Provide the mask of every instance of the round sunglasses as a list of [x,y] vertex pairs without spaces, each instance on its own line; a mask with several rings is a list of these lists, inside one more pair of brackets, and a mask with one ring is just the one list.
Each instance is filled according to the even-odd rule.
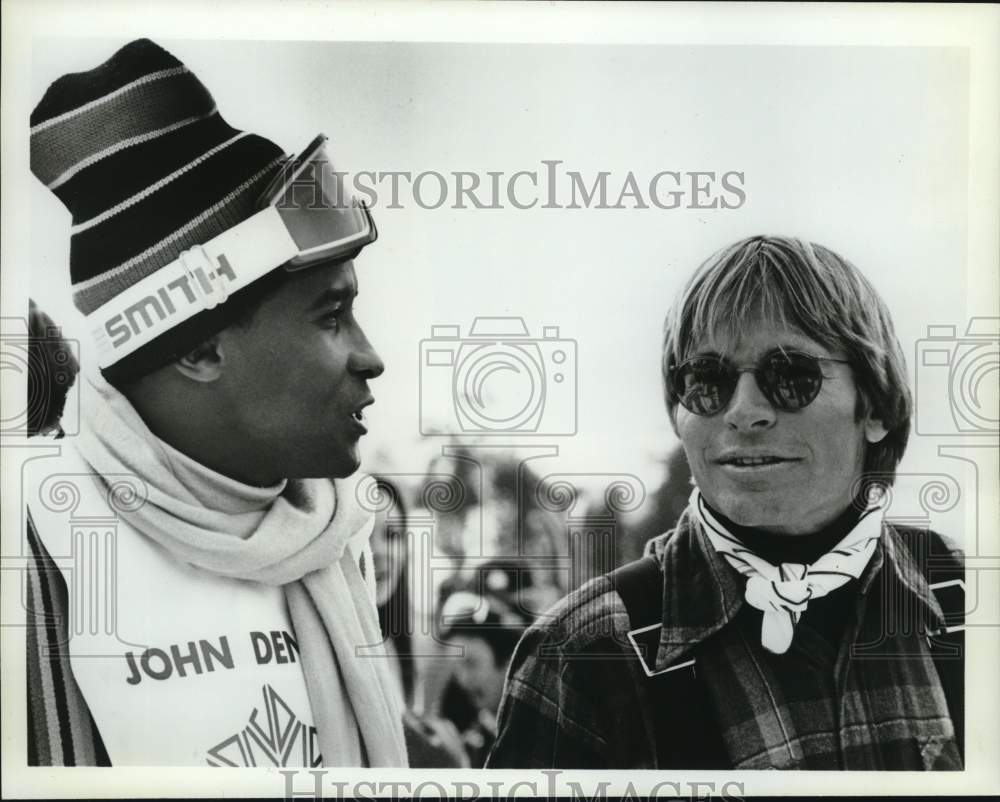
[[752,372],[762,393],[775,408],[785,411],[800,411],[816,399],[823,385],[822,361],[849,364],[848,360],[814,356],[805,353],[777,348],[764,354],[755,366],[737,366],[724,357],[709,355],[695,356],[669,368],[671,388],[679,403],[692,413],[703,416],[715,415],[726,407],[734,395],[741,373]]

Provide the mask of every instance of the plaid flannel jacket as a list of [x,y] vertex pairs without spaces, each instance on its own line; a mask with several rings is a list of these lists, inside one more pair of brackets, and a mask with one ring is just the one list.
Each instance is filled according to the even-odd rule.
[[[787,655],[769,655],[759,641],[760,614],[744,603],[743,581],[713,548],[687,512],[673,531],[651,541],[646,552],[658,554],[663,575],[663,627],[653,669],[657,671],[695,657],[710,701],[710,711],[724,743],[729,768],[912,770],[963,768],[945,696],[925,637],[944,628],[944,615],[917,563],[921,554],[911,554],[892,525],[888,523],[871,561],[855,586],[856,618],[849,622],[839,652],[829,645],[826,664],[815,662],[815,632],[798,632]],[[562,600],[528,630],[513,655],[499,712],[499,733],[486,764],[488,768],[665,768],[656,743],[657,716],[670,716],[670,710],[651,709],[649,683],[627,638],[629,615],[607,575],[591,581]]]

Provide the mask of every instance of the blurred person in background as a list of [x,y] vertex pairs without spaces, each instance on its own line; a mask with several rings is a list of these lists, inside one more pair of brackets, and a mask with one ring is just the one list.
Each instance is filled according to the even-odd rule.
[[398,486],[386,477],[374,475],[379,499],[371,540],[372,559],[376,585],[376,601],[380,628],[385,638],[384,644],[391,671],[404,709],[403,720],[410,766],[415,768],[468,767],[468,761],[458,731],[451,722],[422,712],[418,703],[419,664],[415,654],[413,638],[417,625],[411,595],[406,504]]
[[376,584],[376,600],[380,630],[386,638],[385,645],[391,668],[400,696],[410,707],[413,703],[415,688],[415,665],[412,655],[412,637],[414,629],[409,588],[408,553],[406,539],[406,506],[397,486],[385,477],[373,475],[380,498],[371,538],[372,558]]
[[439,602],[455,591],[478,583],[482,563],[501,557],[510,557],[520,561],[521,573],[525,574],[517,600],[525,607],[525,614],[534,617],[547,609],[568,590],[568,576],[565,569],[566,539],[564,526],[557,515],[541,506],[537,497],[540,486],[540,479],[526,464],[506,455],[497,456],[487,451],[479,453],[469,449],[449,457],[450,469],[440,457],[432,463],[432,470],[451,470],[465,495],[464,504],[453,512],[439,518],[438,532],[443,533],[446,548],[457,557],[455,573],[443,581],[438,592]]
[[[455,502],[435,515],[435,549],[451,558],[452,568],[434,575],[434,609],[439,612],[448,597],[461,590],[477,593],[485,592],[483,565],[500,558],[514,561],[519,591],[510,601],[519,605],[521,614],[530,621],[546,610],[568,590],[566,560],[559,557],[561,527],[557,515],[541,508],[536,497],[539,481],[524,463],[496,450],[451,446],[446,455],[433,459],[428,469],[428,482],[445,483],[450,487],[448,497]],[[456,711],[469,706],[462,692],[454,687],[449,658],[440,653],[427,677],[425,703],[461,725],[466,717]]]
[[450,658],[451,672],[442,703],[442,714],[450,718],[461,732],[471,767],[482,767],[496,736],[496,717],[504,686],[504,679],[514,648],[532,619],[523,612],[524,605],[517,603],[517,589],[521,588],[521,574],[510,562],[492,561],[481,566],[482,588],[479,592],[466,589],[456,591],[446,598],[440,610],[441,638],[449,644],[461,648],[461,653]]
[[[453,567],[434,576],[434,609],[439,613],[447,598],[462,590],[479,595],[487,592],[486,575],[501,576],[488,568],[495,560],[505,560],[504,576],[512,583],[506,591],[508,605],[516,605],[521,616],[530,621],[546,610],[569,589],[566,565],[564,527],[556,514],[542,508],[537,499],[539,478],[522,462],[497,450],[451,445],[445,455],[434,458],[429,465],[423,497],[432,500],[431,482],[453,503],[440,505],[445,509],[435,513],[435,550],[451,558]],[[441,653],[431,661],[424,688],[427,709],[437,710],[464,731],[478,715],[478,710],[455,683],[449,656]]]
[[64,412],[68,393],[74,382],[79,369],[79,364],[71,346],[62,336],[61,330],[45,312],[38,307],[34,300],[29,299],[29,312],[27,428],[28,436],[49,435],[59,438],[64,436],[61,420]]

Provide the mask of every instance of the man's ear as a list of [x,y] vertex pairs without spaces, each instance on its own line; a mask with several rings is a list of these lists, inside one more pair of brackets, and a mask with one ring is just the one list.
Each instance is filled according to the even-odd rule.
[[874,444],[880,442],[887,436],[888,432],[881,420],[875,420],[870,418],[866,418],[864,425],[866,439],[868,443]]
[[678,405],[674,404],[673,406],[667,406],[668,416],[674,434],[679,438],[679,434],[677,424],[677,413]]
[[223,347],[217,334],[202,342],[182,357],[173,363],[173,367],[188,379],[205,383],[216,381],[221,375],[224,362]]

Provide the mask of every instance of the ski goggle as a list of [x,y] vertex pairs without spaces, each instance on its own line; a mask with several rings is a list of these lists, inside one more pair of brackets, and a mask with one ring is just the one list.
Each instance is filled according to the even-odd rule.
[[193,316],[225,302],[229,296],[280,267],[293,272],[324,262],[346,260],[377,239],[377,230],[368,207],[350,193],[342,174],[334,170],[325,150],[326,137],[319,134],[300,156],[287,160],[257,202],[258,212],[208,241],[181,252],[176,259],[123,291],[86,316],[97,347],[99,367],[107,368]]
[[814,401],[820,392],[824,379],[820,363],[825,361],[848,364],[847,360],[814,356],[800,352],[781,349],[775,349],[764,354],[755,366],[741,367],[722,357],[712,355],[696,356],[669,368],[668,374],[671,391],[682,406],[696,415],[711,416],[725,409],[734,395],[741,373],[752,372],[759,389],[772,406],[783,411],[795,411],[803,409]]
[[263,192],[258,203],[258,208],[274,207],[299,251],[282,265],[287,270],[299,270],[319,262],[343,258],[377,240],[377,230],[368,207],[350,192],[344,179],[345,175],[334,170],[325,148],[327,137],[320,133],[299,156],[288,161]]

